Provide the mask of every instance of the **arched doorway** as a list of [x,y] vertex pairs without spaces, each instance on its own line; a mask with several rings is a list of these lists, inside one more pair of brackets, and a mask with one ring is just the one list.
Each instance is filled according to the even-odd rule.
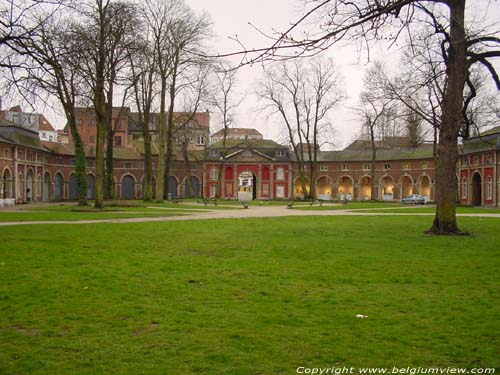
[[33,181],[34,177],[33,176],[33,172],[30,168],[26,176],[26,201],[32,201],[33,199]]
[[47,171],[44,175],[43,186],[43,201],[49,201],[50,199],[50,175]]
[[301,178],[298,176],[295,180],[294,185],[294,197],[302,199],[307,195],[308,195],[310,190],[310,185],[309,180],[306,176],[305,179],[305,187],[306,191],[304,192],[302,188]]
[[394,199],[394,183],[393,179],[389,176],[385,176],[381,178],[381,179],[380,185],[381,199],[385,201],[390,201]]
[[316,187],[316,191],[317,199],[326,200],[331,200],[331,190],[332,192],[330,180],[327,176],[322,176],[317,180]]
[[239,184],[238,193],[238,200],[256,200],[256,194],[257,184],[256,177],[251,171],[247,170],[240,173],[238,177]]
[[169,194],[171,198],[177,198],[178,196],[178,181],[176,177],[174,176],[169,176],[168,179],[168,194]]
[[128,199],[126,200],[134,199],[135,197],[135,182],[132,176],[128,175],[127,175],[123,177],[121,185],[122,199]]
[[401,198],[403,198],[411,195],[412,193],[413,195],[413,182],[410,176],[403,176],[401,180]]
[[88,174],[87,177],[87,199],[95,199],[95,176],[91,174]]
[[349,200],[349,201],[353,199],[353,183],[351,178],[347,176],[342,176],[339,181],[338,194],[338,198],[341,200]]
[[481,184],[482,186],[481,178],[480,174],[477,172],[473,174],[472,179],[472,199],[471,203],[476,206],[480,206],[482,203],[482,193]]
[[371,181],[371,177],[367,176],[363,176],[360,180],[360,199],[363,200],[371,200],[372,196]]
[[195,198],[199,198],[200,196],[200,184],[199,179],[195,176],[191,176],[192,194],[193,197]]
[[59,201],[63,199],[63,182],[64,184],[63,176],[59,173],[58,172],[55,176],[55,184],[54,199],[57,201]]
[[431,191],[430,184],[430,180],[428,176],[424,175],[420,178],[420,185],[419,183],[420,189],[420,195],[422,195],[428,202],[430,199]]
[[69,198],[70,200],[74,200],[78,199],[79,194],[78,190],[79,190],[77,179],[75,174],[71,174],[69,177]]
[[3,176],[3,198],[11,198],[12,196],[12,179],[11,174],[9,169],[5,169]]

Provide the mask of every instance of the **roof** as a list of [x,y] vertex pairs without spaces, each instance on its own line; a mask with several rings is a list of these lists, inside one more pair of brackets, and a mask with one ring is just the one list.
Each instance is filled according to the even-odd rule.
[[56,130],[50,123],[43,114],[40,114],[39,119],[39,130],[44,131],[56,131]]
[[3,141],[10,144],[17,145],[34,149],[42,151],[46,151],[46,150],[41,143],[37,132],[23,127],[10,121],[4,119],[0,119],[0,136]]
[[233,139],[227,139],[225,143],[225,147],[224,146],[224,142],[220,141],[215,143],[210,146],[211,149],[217,148],[221,149],[224,148],[247,148],[264,149],[262,148],[271,149],[281,149],[285,148],[288,149],[288,147],[284,145],[281,145],[276,142],[272,140],[264,139],[256,139],[258,140],[250,139],[245,140]]
[[[75,146],[72,144],[67,144],[52,142],[42,141],[41,143],[49,150],[55,153],[62,155],[73,156],[75,153]],[[113,147],[113,158],[121,160],[138,160],[142,159],[141,155],[129,148],[117,147]],[[85,155],[88,157],[95,157],[95,148],[91,147],[85,146]]]
[[[262,137],[262,134],[260,132],[253,128],[228,128],[227,131],[227,137],[232,137],[239,136],[237,137],[246,136],[251,136],[253,135]],[[212,137],[214,137],[223,136],[224,132],[223,128],[212,135]]]
[[[434,147],[432,143],[426,143],[413,147],[397,147],[390,149],[377,149],[376,158],[379,161],[403,160],[424,159],[433,159],[433,151]],[[351,149],[347,148],[340,151],[320,151],[318,154],[318,161],[342,161],[346,162],[355,161],[371,161],[372,156],[372,152],[370,148],[360,149]]]
[[500,126],[496,126],[486,131],[481,133],[479,137],[482,137],[495,134],[499,134],[500,132]]
[[481,133],[478,136],[472,137],[464,141],[459,147],[460,154],[466,154],[499,149],[500,149],[500,126],[497,126]]

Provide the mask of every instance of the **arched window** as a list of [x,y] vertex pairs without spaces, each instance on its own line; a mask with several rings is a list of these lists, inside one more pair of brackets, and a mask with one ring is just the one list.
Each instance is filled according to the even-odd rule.
[[468,194],[467,187],[468,189],[467,179],[468,178],[464,177],[462,179],[462,198],[467,198]]
[[490,176],[488,176],[486,182],[486,199],[491,200],[493,196],[493,190],[492,177]]

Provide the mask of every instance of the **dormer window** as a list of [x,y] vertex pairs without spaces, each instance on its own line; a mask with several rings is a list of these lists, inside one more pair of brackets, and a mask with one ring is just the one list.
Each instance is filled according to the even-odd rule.
[[282,157],[284,156],[284,152],[282,151],[277,151],[275,155],[277,157]]
[[196,140],[196,144],[199,145],[205,145],[205,137],[203,136],[197,136]]

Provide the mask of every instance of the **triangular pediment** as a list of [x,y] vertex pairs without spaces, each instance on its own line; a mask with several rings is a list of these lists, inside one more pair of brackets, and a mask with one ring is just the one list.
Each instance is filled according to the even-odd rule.
[[232,162],[266,162],[273,161],[275,159],[263,153],[256,150],[250,149],[245,149],[243,150],[239,150],[232,153],[226,156],[226,159]]

